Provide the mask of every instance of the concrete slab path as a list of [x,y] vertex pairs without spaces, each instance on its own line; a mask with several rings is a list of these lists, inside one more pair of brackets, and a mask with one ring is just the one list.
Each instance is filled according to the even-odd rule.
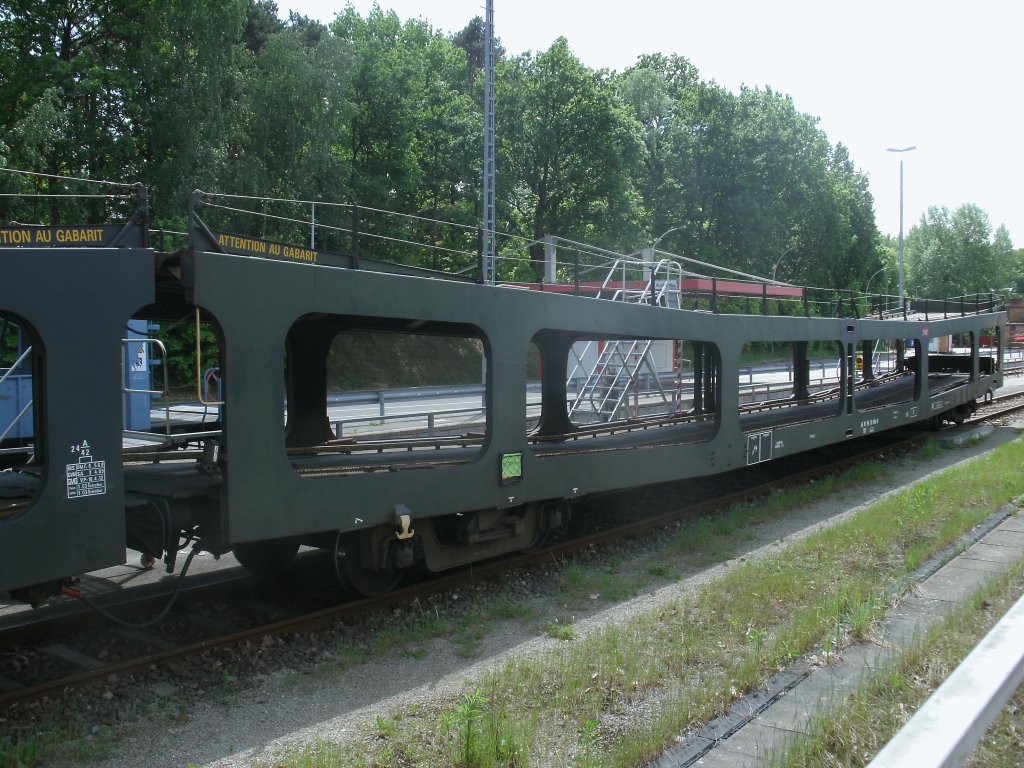
[[744,698],[726,715],[708,724],[697,735],[677,745],[652,764],[650,768],[763,768],[768,765],[772,754],[785,746],[787,740],[804,733],[813,715],[854,693],[865,678],[965,601],[992,576],[1006,571],[1015,563],[1024,561],[1024,516],[1019,509],[1008,509],[990,519],[988,532],[914,586],[889,612],[876,633],[874,643],[859,643],[843,650],[836,660],[826,665],[798,664],[772,679],[767,688]]

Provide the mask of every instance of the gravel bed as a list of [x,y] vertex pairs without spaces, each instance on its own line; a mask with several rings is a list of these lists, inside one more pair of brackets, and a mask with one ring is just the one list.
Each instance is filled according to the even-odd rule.
[[86,633],[75,639],[71,646],[76,651],[105,664],[110,664],[139,657],[153,652],[157,647],[155,643],[147,643],[142,635],[129,635],[120,629],[111,628],[106,630]]
[[[373,750],[374,718],[408,705],[433,706],[461,693],[467,679],[516,655],[534,654],[558,641],[545,636],[544,627],[559,617],[570,618],[581,632],[647,608],[720,572],[728,563],[695,573],[678,582],[651,576],[639,597],[612,605],[598,594],[572,607],[553,600],[550,585],[560,564],[554,563],[492,578],[352,622],[339,621],[322,630],[295,636],[270,637],[235,648],[209,650],[199,657],[124,677],[110,676],[103,684],[20,706],[0,714],[0,728],[10,732],[58,731],[72,741],[60,766],[91,764],[99,768],[123,768],[146,765],[228,767],[275,765],[272,758],[290,743],[314,743],[321,738],[350,742],[355,750]],[[888,462],[889,479],[848,497],[823,502],[751,531],[741,554],[801,534],[819,522],[844,513],[930,471],[948,466],[1016,437],[1015,430],[1003,429],[982,444],[944,453],[927,465],[899,460]],[[614,568],[646,554],[665,539],[665,529],[613,545],[592,548],[578,559]],[[690,483],[638,491],[631,502],[669,507],[692,499]],[[502,601],[511,601],[529,612],[529,620],[489,618],[483,627],[476,620]],[[609,522],[616,506],[630,507],[626,500],[609,497],[596,503],[594,517]],[[230,623],[233,611],[248,612],[248,606],[226,603],[210,613],[212,618]],[[165,629],[174,640],[187,636],[187,622],[170,621]],[[5,664],[17,664],[9,654],[0,654],[0,675],[7,676]],[[390,650],[382,656],[381,643]]]
[[26,646],[19,646],[0,652],[0,676],[25,686],[31,686],[59,676],[79,671],[79,668],[68,662]]

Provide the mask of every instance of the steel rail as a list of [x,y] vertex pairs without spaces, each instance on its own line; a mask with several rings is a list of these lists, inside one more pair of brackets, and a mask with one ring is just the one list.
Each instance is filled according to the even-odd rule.
[[[470,569],[461,569],[421,583],[393,591],[382,597],[361,599],[218,637],[213,637],[179,647],[81,672],[55,680],[0,693],[0,707],[8,707],[19,702],[53,695],[67,687],[82,686],[111,674],[122,675],[172,660],[181,659],[215,648],[228,647],[268,635],[292,634],[316,629],[337,620],[356,617],[422,598],[484,578],[564,557],[593,547],[675,524],[681,520],[711,513],[715,510],[762,496],[781,486],[796,484],[830,474],[855,464],[920,442],[928,433],[919,434],[810,469],[800,471],[729,494],[585,536],[491,562],[477,563]],[[1014,414],[1024,409],[1024,392],[997,397],[966,423],[976,424]],[[219,583],[192,590],[189,596],[191,603],[203,599],[201,592],[222,589]],[[147,598],[145,605],[153,605],[160,596]],[[137,613],[144,608],[140,605],[129,609]],[[991,406],[1011,402],[993,410]]]
[[[432,596],[440,592],[473,583],[479,579],[503,574],[532,565],[550,562],[604,544],[672,525],[684,519],[696,517],[767,494],[781,486],[798,483],[830,474],[852,465],[919,442],[924,435],[916,435],[910,438],[887,444],[821,466],[792,473],[781,479],[777,479],[620,526],[498,560],[479,563],[389,593],[379,598],[365,598],[259,626],[126,660],[18,689],[0,692],[0,709],[17,703],[59,694],[65,688],[83,686],[112,674],[123,675],[199,654],[211,649],[235,646],[270,635],[288,635],[315,630],[340,619],[349,619]],[[196,589],[190,597],[193,602],[203,598]],[[218,590],[218,584],[208,585],[207,590]],[[150,606],[156,598],[147,598]]]
[[969,419],[965,420],[965,423],[974,424],[1010,416],[1024,410],[1024,392],[1018,392],[995,397],[987,403],[981,405],[976,413]]

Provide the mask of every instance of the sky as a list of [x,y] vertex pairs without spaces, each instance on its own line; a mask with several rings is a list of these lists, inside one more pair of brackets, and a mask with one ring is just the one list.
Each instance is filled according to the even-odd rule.
[[[791,96],[798,111],[814,115],[831,142],[845,144],[856,167],[868,176],[879,230],[897,236],[900,226],[900,157],[904,162],[903,197],[904,233],[917,224],[930,206],[977,205],[987,213],[993,229],[1005,224],[1016,248],[1024,247],[1024,160],[1019,142],[1024,130],[1024,56],[1018,51],[1024,40],[1024,4],[1016,0],[857,0],[840,3],[832,0],[634,0],[622,4],[599,0],[494,0],[495,33],[509,55],[544,51],[560,36],[566,37],[574,54],[589,67],[623,71],[645,53],[681,54],[697,67],[702,77],[737,92],[741,85],[770,88]],[[444,33],[459,31],[476,15],[484,16],[484,0],[377,0],[382,9],[393,9],[401,19],[420,18]],[[340,0],[277,0],[282,17],[290,10],[328,22],[345,6]],[[374,0],[352,0],[353,8],[366,17]],[[912,146],[917,149],[899,155],[886,150]]]

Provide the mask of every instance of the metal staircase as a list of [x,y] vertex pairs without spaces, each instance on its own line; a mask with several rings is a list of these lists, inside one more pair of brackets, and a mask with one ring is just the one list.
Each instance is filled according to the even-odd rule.
[[[654,339],[610,339],[588,341],[578,350],[575,346],[571,354],[576,359],[568,375],[567,387],[585,371],[586,377],[569,409],[569,419],[608,422],[631,416],[639,416],[641,392],[647,401],[653,400],[661,406],[670,403],[672,399],[662,386],[656,364],[651,353]],[[641,262],[621,259],[614,262],[598,296],[628,303],[649,304],[676,309],[682,306],[680,291],[681,266],[675,261]],[[627,287],[626,270],[642,271],[647,283],[640,289]],[[587,367],[584,361],[594,357],[595,346],[598,350],[593,363]],[[615,287],[615,281],[621,277],[621,287]]]

